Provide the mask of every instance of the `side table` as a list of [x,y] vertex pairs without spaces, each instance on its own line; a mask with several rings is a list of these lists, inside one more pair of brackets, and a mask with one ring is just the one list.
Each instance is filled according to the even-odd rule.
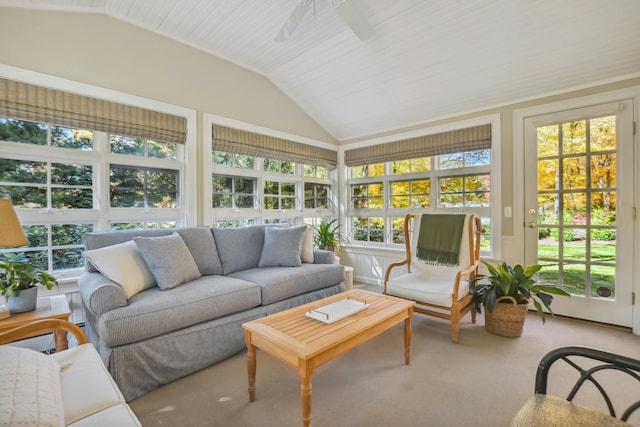
[[[0,320],[0,333],[33,321],[47,319],[55,319],[68,320],[70,313],[69,306],[65,295],[56,295],[51,297],[39,298],[37,308],[31,311],[12,314],[7,318]],[[68,347],[67,335],[65,331],[52,329],[54,335],[56,352],[66,350]],[[29,336],[35,336],[35,334]]]

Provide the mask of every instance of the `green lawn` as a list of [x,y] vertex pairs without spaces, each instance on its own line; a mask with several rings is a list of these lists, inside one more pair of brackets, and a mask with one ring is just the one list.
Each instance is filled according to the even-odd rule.
[[[605,262],[611,263],[611,266],[591,266],[591,273],[590,294],[595,297],[599,295],[598,288],[605,287],[611,292],[610,298],[615,296],[615,265],[616,247],[614,241],[601,242],[594,240],[591,244],[591,255],[592,261]],[[562,266],[564,290],[572,294],[584,296],[586,264],[579,264],[566,263]],[[581,262],[586,260],[586,241],[565,242],[563,259]],[[541,261],[541,265],[548,265],[548,267],[543,267],[539,274],[539,278],[541,282],[554,285],[558,283],[558,270],[556,262]],[[558,243],[547,239],[538,243],[539,258],[558,259]]]

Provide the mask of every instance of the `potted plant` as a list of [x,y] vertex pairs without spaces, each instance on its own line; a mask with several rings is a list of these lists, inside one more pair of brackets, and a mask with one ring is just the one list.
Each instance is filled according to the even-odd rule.
[[543,304],[553,316],[550,306],[554,295],[570,296],[567,292],[557,287],[538,284],[536,282],[536,274],[543,266],[537,265],[525,267],[518,264],[513,267],[504,263],[495,266],[483,261],[489,272],[489,275],[479,274],[470,284],[470,292],[472,296],[472,301],[478,313],[481,313],[481,306],[485,306],[485,327],[489,332],[503,336],[517,337],[521,335],[525,317],[528,310],[528,305],[531,300],[544,324],[545,321],[545,313],[542,308]]
[[315,228],[316,228],[314,236],[314,243],[318,248],[339,253],[341,243],[346,243],[347,240],[340,235],[340,224],[336,223],[337,219],[333,219],[329,221],[323,219]]
[[0,260],[0,292],[8,304],[9,312],[14,313],[28,311],[35,309],[37,302],[37,285],[40,284],[50,290],[57,284],[57,280],[46,271],[32,265],[26,259],[13,254],[5,254]]

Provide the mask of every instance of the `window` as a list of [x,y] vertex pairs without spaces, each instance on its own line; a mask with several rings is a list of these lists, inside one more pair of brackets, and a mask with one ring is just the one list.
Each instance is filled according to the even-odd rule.
[[334,183],[333,170],[325,167],[257,157],[243,156],[213,150],[212,155],[212,175],[211,184],[212,206],[211,225],[218,227],[236,227],[264,223],[286,223],[292,225],[315,224],[324,218],[334,217],[333,206],[333,189]]
[[[180,203],[180,181],[185,165],[179,160],[181,150],[178,144],[112,135],[92,130],[67,128],[44,122],[33,122],[0,117],[0,192],[8,195],[19,212],[29,243],[27,248],[2,249],[2,252],[17,252],[28,258],[35,266],[59,273],[84,267],[83,248],[83,235],[89,231],[177,226],[183,215]],[[108,197],[101,197],[101,188],[108,189]]]
[[296,184],[291,182],[282,182],[265,180],[264,187],[264,203],[263,205],[264,209],[270,209],[289,210],[296,209]]
[[410,212],[453,210],[457,212],[473,212],[481,216],[483,228],[482,233],[482,249],[487,255],[491,250],[491,149],[484,149],[450,154],[359,166],[349,168],[350,208],[349,212],[351,227],[350,234],[352,242],[376,245],[404,245],[404,232],[403,227],[405,215]]
[[305,182],[304,185],[304,207],[311,209],[329,209],[331,206],[329,195],[330,191],[330,185],[317,183]]
[[212,208],[225,208],[246,209],[255,207],[256,185],[257,179],[249,177],[213,175],[212,184]]

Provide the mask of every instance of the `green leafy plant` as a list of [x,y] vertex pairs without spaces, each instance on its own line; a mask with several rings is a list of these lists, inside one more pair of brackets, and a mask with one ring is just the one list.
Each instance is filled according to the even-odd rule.
[[5,254],[0,260],[0,292],[7,302],[13,294],[19,296],[21,290],[25,290],[34,287],[38,284],[45,286],[49,290],[58,285],[57,280],[46,271],[31,265],[27,259],[14,254]]
[[315,228],[314,239],[314,243],[319,249],[334,250],[337,254],[340,249],[340,244],[348,242],[340,233],[340,224],[336,223],[337,219],[333,219],[329,221],[323,219]]
[[504,263],[495,266],[483,261],[489,272],[489,275],[479,274],[470,284],[470,291],[472,295],[472,301],[478,313],[481,313],[481,305],[485,306],[489,313],[493,313],[498,298],[505,296],[511,296],[520,304],[527,304],[532,300],[544,324],[545,316],[542,305],[547,308],[553,316],[550,306],[554,295],[571,296],[561,288],[553,286],[541,285],[536,283],[536,276],[542,265],[536,265],[525,267],[518,264],[513,267]]

